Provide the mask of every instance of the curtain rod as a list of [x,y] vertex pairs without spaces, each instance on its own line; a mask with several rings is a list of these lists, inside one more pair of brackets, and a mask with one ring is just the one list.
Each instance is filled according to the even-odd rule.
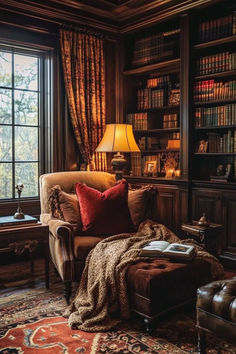
[[90,29],[86,27],[82,26],[78,27],[74,25],[71,25],[63,23],[60,27],[61,29],[70,30],[76,32],[82,33],[90,35],[93,35],[99,38],[104,38],[104,35],[100,32],[98,32],[92,29]]

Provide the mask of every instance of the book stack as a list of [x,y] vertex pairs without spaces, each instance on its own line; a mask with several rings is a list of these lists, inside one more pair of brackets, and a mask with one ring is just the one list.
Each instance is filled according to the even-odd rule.
[[198,39],[199,43],[207,42],[210,41],[222,38],[236,34],[236,13],[234,10],[234,12],[226,16],[202,22],[199,24],[198,33]]
[[163,115],[163,128],[177,128],[178,126],[178,117],[177,113],[173,113],[175,114],[167,114]]
[[236,69],[236,53],[223,52],[217,54],[206,56],[200,58],[196,61],[197,67],[197,73],[200,75],[214,74],[215,73],[228,71]]
[[236,98],[236,80],[234,80],[226,82],[218,82],[213,79],[212,80],[198,81],[195,83],[194,88],[194,101],[203,101],[218,100]]
[[131,169],[130,174],[134,176],[141,176],[142,174],[141,158],[141,154],[139,153],[132,153],[131,156]]
[[228,104],[219,106],[209,107],[199,107],[195,109],[195,127],[208,127],[234,125],[236,125],[236,103],[231,103],[233,104]]
[[136,39],[134,43],[134,47],[132,63],[132,67],[137,67],[159,62],[177,57],[179,52],[179,36],[180,30],[176,29],[169,32],[158,33]]

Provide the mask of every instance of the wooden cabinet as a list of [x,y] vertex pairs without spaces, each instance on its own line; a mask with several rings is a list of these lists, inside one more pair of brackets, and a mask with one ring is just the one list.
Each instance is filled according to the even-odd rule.
[[235,267],[236,261],[236,219],[235,215],[236,205],[236,189],[211,189],[208,187],[205,188],[194,188],[192,192],[192,219],[197,220],[202,216],[203,212],[205,212],[208,219],[212,222],[222,224],[224,228],[220,240],[220,258],[229,264],[230,266]]

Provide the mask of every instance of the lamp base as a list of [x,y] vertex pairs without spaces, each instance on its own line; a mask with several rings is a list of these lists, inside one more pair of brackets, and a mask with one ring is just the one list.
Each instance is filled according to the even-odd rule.
[[127,163],[127,162],[123,155],[119,152],[117,152],[113,157],[112,161],[111,162],[112,167],[114,172],[115,172],[115,176],[117,181],[122,179],[122,171],[125,166]]

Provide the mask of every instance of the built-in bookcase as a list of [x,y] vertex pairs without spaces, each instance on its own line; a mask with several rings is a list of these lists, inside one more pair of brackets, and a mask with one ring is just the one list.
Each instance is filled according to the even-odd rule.
[[124,113],[126,122],[133,125],[136,139],[142,153],[132,154],[130,160],[130,174],[136,176],[165,177],[167,174],[167,169],[172,170],[169,175],[174,176],[176,170],[180,170],[180,74],[180,49],[179,51],[180,34],[179,23],[173,22],[161,27],[153,28],[151,32],[143,32],[132,38],[128,38],[126,42],[126,55],[124,75],[125,109]]
[[195,61],[193,69],[194,82],[193,93],[193,119],[194,145],[193,157],[194,161],[193,166],[193,178],[199,180],[229,182],[236,182],[236,12],[232,9],[224,11],[213,12],[213,17],[205,19],[196,23],[197,32],[196,35],[196,41],[193,47]]

